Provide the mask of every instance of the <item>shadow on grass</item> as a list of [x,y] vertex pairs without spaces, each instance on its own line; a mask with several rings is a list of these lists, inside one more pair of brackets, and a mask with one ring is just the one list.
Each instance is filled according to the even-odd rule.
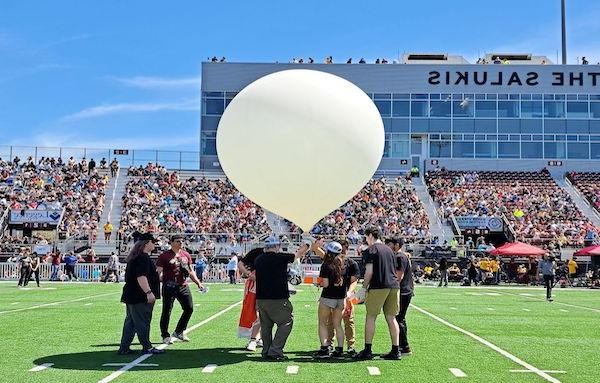
[[[353,362],[350,358],[338,359],[316,360],[312,358],[313,352],[304,352],[288,353],[289,360],[281,362],[266,361],[262,358],[260,353],[251,353],[239,348],[210,348],[190,350],[167,349],[165,354],[155,355],[140,363],[145,364],[158,364],[158,366],[139,367],[135,369],[154,370],[176,370],[202,368],[209,364],[215,364],[221,366],[236,364],[249,361],[261,363],[288,363],[292,362],[299,363],[338,363]],[[34,365],[40,365],[46,363],[52,363],[54,369],[77,370],[90,370],[113,371],[119,368],[118,366],[103,366],[108,363],[129,363],[138,358],[141,354],[119,355],[114,351],[93,351],[87,352],[50,355],[34,360]]]

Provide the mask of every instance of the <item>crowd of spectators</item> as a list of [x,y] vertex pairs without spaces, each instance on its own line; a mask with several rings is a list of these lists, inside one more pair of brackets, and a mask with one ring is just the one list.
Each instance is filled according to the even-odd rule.
[[[381,227],[385,236],[396,236],[422,238],[429,236],[429,222],[427,214],[412,185],[410,179],[400,177],[390,183],[384,178],[371,180],[368,184],[347,203],[324,218],[313,227],[312,234],[347,238],[350,242],[355,244],[361,241],[364,228],[370,225]],[[292,231],[298,231],[296,227],[292,224]]]
[[[72,157],[65,162],[60,158],[43,157],[36,163],[31,156],[22,162],[20,158],[16,157],[10,161],[4,161],[0,159],[0,208],[3,212],[7,207],[11,209],[33,209],[37,210],[50,209],[64,209],[64,214],[58,229],[68,235],[83,234],[91,237],[95,235],[105,202],[105,190],[109,177],[100,175],[95,161],[91,159],[89,164],[85,158],[78,162]],[[107,166],[104,158],[100,166]]]
[[243,196],[228,180],[222,179],[212,180],[192,177],[182,180],[177,172],[169,172],[162,166],[149,163],[146,167],[130,168],[127,173],[131,178],[127,183],[125,193],[122,199],[122,212],[120,230],[122,234],[135,231],[191,233],[218,233],[232,240],[238,235],[243,239],[270,231],[265,211]]
[[600,173],[596,172],[569,172],[567,177],[571,182],[585,197],[591,205],[595,209],[600,213]]
[[561,246],[582,246],[589,231],[598,232],[599,228],[594,226],[576,206],[568,193],[557,185],[546,169],[539,172],[469,172],[440,170],[440,171],[426,173],[426,181],[431,195],[440,204],[439,215],[445,218],[453,216],[505,216],[513,227],[518,240],[535,244],[550,244]]

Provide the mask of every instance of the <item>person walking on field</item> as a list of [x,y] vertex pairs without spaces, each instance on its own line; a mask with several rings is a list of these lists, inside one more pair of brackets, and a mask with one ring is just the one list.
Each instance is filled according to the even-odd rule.
[[[192,267],[193,263],[192,259],[189,253],[182,248],[184,240],[183,236],[179,235],[174,235],[171,239],[171,248],[159,256],[157,262],[157,271],[160,276],[163,283],[162,290],[163,300],[163,304],[160,322],[161,335],[163,339],[163,343],[169,344],[173,343],[173,338],[186,342],[190,340],[184,332],[193,313],[193,303],[192,296],[187,281],[188,276],[197,285],[199,289],[204,289],[204,285],[201,283]],[[171,335],[168,330],[172,308],[175,300],[179,301],[183,312],[174,331]]]

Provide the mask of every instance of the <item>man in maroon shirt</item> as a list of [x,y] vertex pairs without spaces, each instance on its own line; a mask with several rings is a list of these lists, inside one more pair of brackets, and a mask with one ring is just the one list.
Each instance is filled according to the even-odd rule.
[[[176,235],[171,238],[171,249],[165,252],[159,256],[156,264],[158,273],[163,283],[162,290],[163,300],[163,304],[160,322],[161,335],[163,339],[163,343],[169,344],[173,342],[172,337],[184,341],[190,341],[184,332],[193,312],[193,305],[192,296],[186,280],[189,276],[192,280],[199,288],[203,289],[204,287],[197,277],[192,267],[193,263],[192,259],[189,253],[182,249],[183,241],[183,236]],[[174,332],[170,335],[168,330],[171,312],[175,298],[179,301],[183,311]]]
[[60,269],[61,259],[62,258],[59,250],[56,250],[56,251],[50,254],[51,260],[51,275],[50,280],[53,281],[57,281],[58,279],[58,273]]

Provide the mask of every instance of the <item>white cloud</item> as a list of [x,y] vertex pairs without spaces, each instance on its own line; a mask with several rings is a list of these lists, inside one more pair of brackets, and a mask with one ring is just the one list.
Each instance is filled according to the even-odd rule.
[[198,90],[199,92],[201,82],[200,77],[174,78],[151,77],[143,76],[137,76],[130,78],[114,78],[114,80],[126,86],[144,89],[154,89],[158,90],[171,89],[182,89],[186,88]]
[[105,104],[87,108],[75,113],[62,117],[59,121],[67,122],[100,117],[116,114],[153,112],[166,111],[194,111],[198,112],[200,108],[200,99],[188,99],[177,102],[140,103]]

